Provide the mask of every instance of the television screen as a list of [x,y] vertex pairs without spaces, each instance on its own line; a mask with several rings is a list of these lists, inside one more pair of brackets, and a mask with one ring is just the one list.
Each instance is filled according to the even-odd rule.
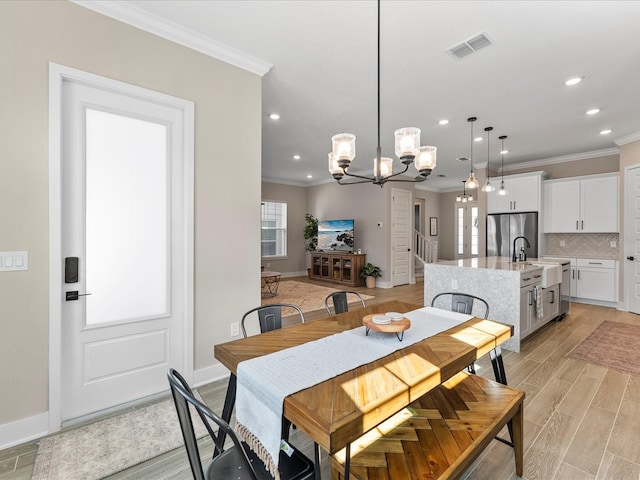
[[348,220],[320,220],[318,223],[318,250],[323,251],[343,251],[353,253],[354,249],[354,219]]

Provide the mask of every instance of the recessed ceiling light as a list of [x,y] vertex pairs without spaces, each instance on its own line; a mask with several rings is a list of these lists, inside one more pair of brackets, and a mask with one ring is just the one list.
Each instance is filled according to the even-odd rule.
[[270,118],[273,120],[278,120],[280,117],[280,115],[276,113],[273,113],[269,115],[269,119]]
[[610,129],[607,129],[600,131],[601,136],[602,135],[606,135],[611,133],[613,131]]
[[440,126],[441,125],[445,125],[449,123],[450,122],[446,119],[443,119],[438,122]]
[[481,137],[477,137],[473,139],[475,140],[473,141],[478,142],[480,142],[484,139]]
[[564,82],[566,86],[571,86],[575,85],[579,83],[584,79],[582,78],[584,77],[581,76],[577,77],[570,78]]
[[500,151],[500,154],[507,154],[510,152],[507,150],[504,150]]
[[293,158],[295,160],[300,160],[301,158],[301,156],[299,155],[294,155]]
[[600,109],[598,108],[594,108],[589,110],[585,113],[588,115],[594,115],[600,112]]
[[307,174],[307,178],[309,179],[313,178],[313,176],[309,174],[308,176]]

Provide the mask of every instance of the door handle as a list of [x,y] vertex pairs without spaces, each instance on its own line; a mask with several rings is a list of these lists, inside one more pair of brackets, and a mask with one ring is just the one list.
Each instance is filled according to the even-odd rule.
[[576,230],[579,230],[579,222],[580,221],[576,220]]
[[550,303],[550,304],[554,304],[555,302],[555,290],[552,290],[551,293],[552,297]]
[[84,293],[80,293],[76,290],[77,291],[67,291],[65,296],[65,300],[68,301],[74,301],[78,300],[80,296],[87,296],[92,294],[90,292]]
[[628,260],[632,261],[636,259],[632,256],[628,256],[627,259]]

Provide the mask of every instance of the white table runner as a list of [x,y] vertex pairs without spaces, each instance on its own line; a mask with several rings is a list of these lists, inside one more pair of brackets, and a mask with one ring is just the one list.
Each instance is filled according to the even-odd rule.
[[411,320],[411,328],[405,331],[403,341],[399,342],[395,335],[371,330],[366,337],[364,326],[263,356],[239,363],[237,373],[236,430],[240,438],[245,441],[264,462],[275,479],[279,480],[278,465],[281,435],[283,400],[289,395],[334,377],[357,367],[376,360],[473,318],[473,316],[427,307],[403,314]]

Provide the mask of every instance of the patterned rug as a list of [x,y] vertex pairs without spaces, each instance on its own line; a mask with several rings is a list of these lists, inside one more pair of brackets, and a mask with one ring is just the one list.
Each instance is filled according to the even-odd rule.
[[[105,419],[44,438],[40,442],[35,462],[32,480],[98,480],[177,448],[184,444],[173,399],[169,398],[160,402]],[[194,414],[194,424],[198,438],[205,435],[206,431],[200,419]]]
[[640,326],[608,321],[604,321],[600,326],[570,352],[567,356],[573,358],[621,372],[640,376]]
[[[299,306],[303,312],[308,312],[323,309],[325,308],[324,301],[328,295],[339,290],[307,283],[290,280],[282,280],[279,285],[278,289],[277,296],[269,298],[262,298],[262,305],[266,305],[276,303],[284,303],[293,304]],[[374,298],[373,296],[362,294],[361,295],[365,300]]]

